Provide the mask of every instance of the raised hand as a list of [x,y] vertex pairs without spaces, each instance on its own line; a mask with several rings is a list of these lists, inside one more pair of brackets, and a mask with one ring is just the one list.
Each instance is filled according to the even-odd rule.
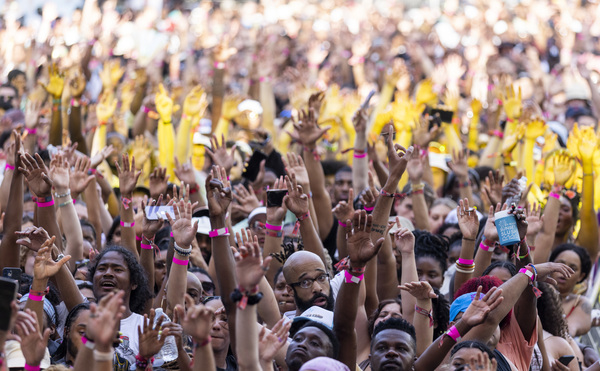
[[206,185],[207,199],[210,216],[225,216],[228,208],[232,200],[232,194],[231,185],[227,177],[226,170],[218,166],[213,166],[209,175],[206,180]]
[[190,186],[191,189],[195,189],[198,187],[194,170],[190,163],[188,162],[181,164],[176,156],[175,158],[175,167],[174,172],[178,179],[183,183]]
[[486,178],[486,182],[483,186],[483,190],[490,201],[490,204],[493,205],[500,203],[502,199],[502,190],[504,179],[504,175],[500,175],[500,170],[496,170],[496,172],[490,171],[488,177]]
[[26,105],[25,116],[25,124],[27,128],[32,129],[36,128],[40,121],[40,114],[43,104],[43,103],[38,101],[32,100],[28,100]]
[[474,208],[469,208],[469,203],[467,197],[463,200],[459,200],[459,205],[457,208],[458,221],[459,227],[464,238],[475,240],[479,229],[479,222],[478,217]]
[[229,47],[229,37],[225,36],[218,45],[214,48],[213,52],[213,56],[216,62],[223,63],[227,61],[230,57],[237,53],[237,49],[233,47]]
[[494,206],[490,206],[490,207],[486,224],[484,227],[484,236],[488,242],[497,242],[499,238],[496,226],[495,225],[495,213],[496,213],[502,210],[506,210],[509,206],[505,204],[503,206],[498,202],[494,210]]
[[171,123],[174,103],[173,104],[173,100],[165,89],[162,83],[159,86],[159,92],[156,93],[155,98],[156,109],[160,116],[161,120],[165,123]]
[[81,156],[76,159],[74,167],[71,170],[69,176],[69,187],[71,191],[71,195],[73,199],[83,192],[94,178],[94,175],[89,174],[90,164],[90,159],[86,156]]
[[144,165],[150,158],[153,148],[148,138],[143,135],[139,135],[135,137],[134,142],[132,148],[132,156],[137,159],[137,169],[143,169]]
[[19,167],[19,171],[23,173],[26,178],[27,183],[31,191],[38,197],[46,197],[51,195],[51,190],[53,185],[52,181],[49,177],[47,168],[39,154],[35,153],[35,158],[28,153],[20,156],[22,167]]
[[424,171],[424,164],[423,164],[425,157],[420,155],[418,148],[417,148],[409,155],[407,155],[408,159],[407,167],[407,171],[409,179],[412,183],[420,183],[422,179]]
[[115,162],[119,179],[119,187],[122,195],[128,196],[132,195],[137,183],[138,179],[141,174],[141,171],[136,171],[135,162],[135,157],[132,156],[131,165],[129,161],[129,157],[127,153],[123,153],[122,158],[123,167],[122,170],[118,162],[119,161]]
[[149,360],[160,351],[166,339],[170,334],[170,328],[162,328],[162,324],[164,320],[164,316],[159,317],[155,325],[155,309],[150,309],[150,315],[144,314],[143,327],[138,326],[139,348],[139,355],[145,359]]
[[509,119],[514,120],[520,118],[522,113],[522,94],[520,86],[518,89],[518,95],[516,94],[513,86],[511,86],[506,88],[506,94],[503,100],[503,105],[506,115]]
[[435,105],[438,99],[437,94],[433,90],[433,84],[432,80],[429,79],[421,81],[417,89],[415,99],[418,106],[425,105]]
[[490,361],[488,354],[485,352],[477,352],[476,358],[471,358],[469,362],[468,369],[469,370],[488,371],[492,371],[497,370],[497,362],[494,358]]
[[302,143],[303,145],[312,149],[316,144],[316,143],[332,126],[326,126],[322,128],[317,124],[317,113],[310,107],[307,111],[299,111],[299,119],[297,122],[292,117],[293,125],[296,131],[293,133],[287,132],[293,139]]
[[547,127],[545,123],[541,118],[538,117],[526,123],[525,138],[531,140],[535,140],[539,137],[544,135],[546,131]]
[[185,296],[185,302],[187,310],[187,314],[181,305],[176,305],[175,310],[177,313],[184,331],[187,335],[191,336],[195,343],[202,344],[208,340],[210,340],[210,334],[215,315],[213,311],[202,304],[195,305],[193,300],[187,293]]
[[206,147],[207,150],[206,153],[210,158],[213,164],[213,165],[217,165],[225,169],[229,173],[235,164],[235,157],[234,157],[237,146],[236,145],[232,146],[231,150],[227,151],[226,142],[223,134],[221,137],[221,141],[220,145],[218,139],[214,134],[211,139],[212,148]]
[[513,214],[515,217],[517,226],[519,233],[520,238],[521,240],[525,238],[527,234],[528,227],[528,223],[526,219],[525,210],[521,208],[517,208],[509,210],[509,214]]
[[20,238],[15,242],[20,245],[24,246],[33,251],[38,252],[41,248],[50,238],[50,237],[45,229],[41,227],[31,226],[22,231],[16,231],[15,234]]
[[114,93],[110,91],[106,91],[106,92],[102,94],[98,103],[96,106],[96,115],[100,124],[105,124],[109,119],[113,117],[117,107],[117,100],[115,97]]
[[[368,183],[369,187],[363,190],[360,195],[359,199],[366,211],[367,210],[371,210],[375,207],[377,200],[379,197],[379,192],[375,185],[373,174],[370,170],[368,173]],[[349,201],[352,202],[353,198],[349,197]],[[344,220],[346,219],[341,219]]]
[[151,197],[156,198],[162,195],[166,194],[168,186],[168,180],[170,176],[166,174],[168,173],[166,168],[156,167],[150,175],[149,180],[149,185],[150,193]]
[[174,220],[168,213],[166,214],[172,229],[173,236],[177,245],[183,248],[188,248],[191,244],[196,234],[198,226],[198,220],[192,225],[191,221],[193,208],[198,204],[196,203],[192,204],[183,200],[173,203],[175,218]]
[[327,49],[323,49],[321,43],[317,41],[311,42],[311,44],[306,54],[308,60],[309,66],[316,68],[322,63],[329,53]]
[[120,60],[115,59],[105,62],[104,66],[100,73],[100,76],[103,86],[106,90],[110,90],[114,89],[125,72],[125,68],[120,66]]
[[501,149],[503,153],[508,153],[513,151],[517,144],[519,140],[520,140],[524,137],[526,128],[525,124],[519,124],[516,129],[510,132],[506,133],[503,140]]
[[490,312],[492,311],[500,305],[504,299],[502,295],[502,289],[493,286],[481,299],[482,286],[479,286],[476,293],[474,295],[473,300],[469,306],[465,311],[461,320],[465,322],[468,326],[474,327],[485,322]]
[[452,155],[452,161],[448,162],[448,166],[455,174],[459,179],[468,179],[468,165],[467,161],[468,157],[468,150],[466,149],[463,151],[454,151]]
[[574,273],[573,269],[568,266],[564,264],[560,263],[546,262],[548,263],[536,264],[535,267],[537,274],[536,280],[539,282],[546,282],[552,285],[556,286],[557,284],[556,280],[552,277],[561,277],[567,279],[571,277]]
[[65,157],[60,154],[56,154],[52,159],[50,163],[50,171],[49,173],[55,189],[58,193],[62,193],[69,189],[70,182],[69,181],[69,169],[70,167]]
[[296,215],[297,219],[301,217],[308,213],[309,209],[309,203],[308,196],[304,194],[302,186],[298,185],[295,174],[290,171],[291,175],[291,179],[287,176],[285,177],[286,181],[286,185],[289,193],[285,196],[283,201],[287,208],[289,210]]
[[85,90],[86,85],[86,81],[85,77],[78,67],[70,77],[68,82],[69,86],[69,91],[72,97],[77,99],[80,98]]
[[433,127],[429,128],[430,121],[428,117],[420,117],[419,120],[415,120],[415,127],[413,130],[413,139],[414,143],[417,147],[424,148],[428,148],[430,142],[434,140],[437,136],[439,132],[439,125],[435,124]]
[[595,132],[593,127],[586,127],[580,130],[580,134],[579,148],[579,152],[582,162],[591,161],[597,148],[598,144],[598,138]]
[[347,238],[347,247],[350,259],[350,264],[352,268],[363,268],[372,258],[376,256],[384,241],[384,237],[380,238],[374,245],[370,237],[373,217],[371,215],[367,215],[364,210],[357,210],[354,214],[352,221],[347,220],[345,230]]
[[349,194],[348,201],[341,201],[332,209],[332,213],[334,214],[338,221],[341,221],[345,223],[345,221],[354,218],[354,209],[353,204],[354,196],[354,192],[353,188],[349,188]]
[[526,220],[528,225],[527,232],[527,236],[534,239],[536,235],[540,232],[543,226],[544,222],[544,218],[541,214],[542,210],[541,205],[535,204],[531,207],[526,208]]
[[208,105],[207,95],[199,84],[198,86],[194,87],[190,93],[186,97],[184,101],[183,108],[183,113],[189,117],[199,116],[198,115],[202,116]]
[[15,329],[19,337],[21,348],[26,364],[33,366],[39,366],[45,355],[47,345],[51,331],[50,328],[46,328],[42,336],[38,327],[37,314],[29,309],[17,313],[17,319],[15,325]]
[[296,178],[298,182],[303,188],[310,186],[308,173],[302,157],[293,153],[289,152],[286,154],[287,162],[285,157],[282,157],[284,164],[289,176],[291,172],[295,173]]
[[272,257],[268,256],[263,260],[261,251],[257,236],[252,236],[249,231],[242,230],[241,235],[246,237],[241,238],[240,234],[236,234],[237,240],[243,242],[237,250],[232,247],[236,264],[235,271],[239,286],[247,291],[253,291],[258,285],[268,269]]
[[354,123],[355,130],[357,134],[360,133],[364,134],[366,132],[368,120],[367,109],[365,108],[360,108],[355,114],[352,119],[353,125]]
[[395,237],[395,241],[396,249],[402,254],[414,254],[415,238],[413,234],[408,228],[400,227],[400,223],[399,218],[396,218],[396,223],[400,228],[396,232]]
[[57,64],[53,63],[48,66],[49,77],[49,81],[47,85],[40,82],[44,89],[55,99],[59,99],[61,98],[65,82],[64,75],[61,71],[60,73]]
[[276,323],[274,327],[270,330],[263,326],[259,333],[259,355],[261,363],[267,364],[272,362],[277,353],[285,344],[288,337],[292,322],[285,317],[283,317]]
[[100,347],[109,348],[115,340],[118,339],[118,331],[121,319],[126,309],[123,300],[125,293],[121,290],[117,292],[111,292],[100,299],[99,303],[90,303],[90,313],[85,332],[87,338],[95,342],[96,347]]
[[235,191],[233,194],[233,198],[239,203],[234,203],[232,206],[232,210],[235,210],[247,216],[256,208],[260,206],[260,202],[257,197],[252,187],[246,188],[243,184],[239,184],[233,187]]
[[105,160],[112,155],[115,151],[114,147],[111,145],[108,146],[103,148],[91,158],[91,160],[90,167],[95,169],[96,168]]
[[[274,225],[279,225],[284,221],[287,210],[284,202],[281,206],[269,206],[267,203],[267,223]],[[285,181],[283,177],[276,180],[271,190],[286,190],[287,186]]]
[[[142,199],[141,205],[142,211],[144,216],[142,224],[142,234],[147,240],[152,241],[157,232],[161,229],[163,225],[163,219],[155,220],[148,220],[145,209],[146,205]],[[159,206],[162,202],[163,196],[164,195],[160,194],[157,200],[153,199],[149,200],[147,206]]]
[[47,279],[55,275],[66,262],[70,260],[71,256],[69,255],[65,256],[57,262],[53,261],[51,254],[51,250],[55,240],[54,236],[45,242],[40,248],[37,252],[35,259],[33,271],[34,271],[34,279]]
[[564,186],[567,182],[572,176],[576,168],[576,164],[574,159],[567,153],[562,151],[554,156],[553,155],[553,160],[554,182],[559,185]]
[[418,300],[425,300],[437,298],[438,296],[433,290],[430,284],[426,281],[417,281],[415,282],[409,282],[399,286],[398,285],[398,289],[406,291]]
[[411,146],[407,149],[397,144],[393,144],[393,125],[390,125],[388,129],[387,141],[388,151],[388,155],[390,175],[399,180],[404,172],[406,168],[409,159],[411,155],[415,148]]

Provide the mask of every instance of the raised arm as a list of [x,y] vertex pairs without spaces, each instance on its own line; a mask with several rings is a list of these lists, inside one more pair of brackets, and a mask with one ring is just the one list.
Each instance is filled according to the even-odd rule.
[[236,324],[236,340],[237,338],[236,350],[237,358],[240,370],[260,371],[258,341],[257,310],[257,304],[262,298],[262,293],[259,292],[259,284],[263,278],[265,273],[265,269],[269,264],[271,257],[269,256],[263,260],[258,242],[258,238],[254,235],[254,239],[245,238],[238,249],[235,253],[236,266],[235,269],[236,275],[239,285],[239,289],[235,292],[239,300],[237,304],[238,306]]
[[175,133],[173,127],[172,119],[173,107],[173,101],[162,84],[159,84],[159,93],[156,93],[155,101],[157,110],[160,116],[157,133],[159,154],[159,162],[162,166],[167,168],[167,174],[174,178]]
[[500,203],[497,203],[495,210],[493,206],[490,207],[486,224],[484,228],[482,241],[477,250],[474,260],[475,267],[474,268],[473,277],[478,277],[482,275],[485,270],[491,263],[492,256],[494,252],[495,246],[498,241],[498,233],[494,223],[495,219],[495,212],[498,212],[507,208],[506,203],[502,208]]
[[[281,246],[283,239],[283,234],[281,230],[283,227],[283,223],[287,210],[284,203],[279,206],[267,204],[267,214],[265,238],[265,242],[263,248],[263,259],[273,254],[279,254],[282,250]],[[271,260],[265,275],[267,280],[271,285],[275,285],[274,280],[275,274],[282,265],[282,261],[276,259]],[[275,181],[272,190],[282,190],[287,189],[284,178],[281,177]]]
[[428,158],[420,154],[420,151],[416,150],[415,149],[409,158],[407,168],[408,177],[411,184],[410,198],[412,197],[415,222],[415,229],[430,231],[431,229],[429,222],[429,213],[424,194],[424,189],[425,185],[422,180],[424,171],[424,162]]
[[468,150],[460,150],[462,151],[457,151],[452,154],[452,161],[448,163],[448,165],[455,175],[459,184],[459,190],[460,198],[467,198],[472,205],[476,204],[475,203],[473,197],[471,184],[468,171],[468,166],[467,162],[468,156]]
[[356,132],[356,135],[354,145],[354,158],[352,164],[352,172],[353,188],[359,193],[363,191],[367,186],[367,174],[369,166],[369,163],[367,155],[367,132],[368,116],[366,111],[367,107],[358,110],[353,117],[353,121]]
[[434,325],[432,313],[432,299],[437,298],[437,296],[430,285],[427,281],[416,281],[403,284],[404,285],[399,286],[399,289],[406,291],[416,299],[416,304],[412,323],[418,335],[416,345],[416,355],[419,356],[430,346],[433,340],[433,325]]
[[348,237],[349,265],[344,273],[345,279],[341,287],[336,300],[345,305],[336,305],[334,312],[334,331],[340,342],[340,353],[338,359],[349,367],[356,367],[357,348],[355,325],[359,303],[359,289],[364,276],[364,272],[368,262],[376,256],[384,241],[383,237],[379,238],[374,245],[371,239],[371,230],[373,219],[372,215],[367,215],[364,210],[356,210],[352,220],[348,219],[344,228]]
[[87,155],[89,154],[86,142],[82,132],[81,96],[85,90],[86,84],[86,79],[84,74],[77,68],[68,81],[69,87],[69,92],[71,95],[70,110],[68,126],[71,141],[78,144],[78,150]]
[[466,198],[463,200],[459,200],[459,205],[457,208],[458,222],[462,235],[462,245],[458,261],[456,266],[457,268],[454,280],[454,291],[456,291],[467,281],[473,276],[474,270],[474,252],[479,226],[479,220],[474,208],[470,208],[468,199]]
[[117,161],[115,164],[119,178],[119,185],[121,196],[121,204],[120,213],[121,217],[120,221],[121,225],[121,238],[123,246],[130,250],[139,260],[139,254],[137,248],[135,237],[134,220],[134,211],[130,204],[133,197],[133,190],[135,189],[138,179],[141,174],[141,171],[136,171],[135,164],[135,159],[133,156],[130,163],[128,154],[124,153],[122,156],[122,167]]
[[581,228],[577,239],[577,243],[586,249],[591,257],[592,261],[596,261],[598,253],[598,242],[599,238],[598,223],[597,217],[594,208],[594,168],[593,161],[594,153],[598,151],[597,147],[598,139],[593,128],[586,128],[581,130],[581,136],[579,148],[583,170],[583,184],[580,215],[581,224]]
[[[400,252],[402,257],[401,276],[401,280],[400,284],[403,285],[407,283],[419,281],[417,272],[414,252],[415,242],[415,238],[412,232],[406,228],[403,227],[398,229],[395,235],[395,243],[396,247]],[[410,322],[413,321],[413,314],[415,310],[416,300],[414,296],[404,290],[400,292],[402,308],[403,318]],[[396,223],[399,225],[399,220],[397,219]]]
[[216,369],[214,356],[211,345],[211,338],[210,333],[213,323],[214,312],[210,309],[201,304],[194,305],[194,301],[190,296],[186,294],[185,299],[186,305],[186,309],[180,305],[175,308],[179,318],[185,334],[191,337],[195,345],[194,350],[194,364],[193,371],[211,370]]
[[55,146],[62,146],[62,136],[61,99],[65,83],[64,78],[64,74],[60,73],[58,67],[55,63],[53,63],[48,66],[49,72],[49,83],[43,86],[48,93],[52,98],[53,104],[52,109],[51,123],[49,137],[49,143]]
[[183,200],[177,200],[174,204],[175,220],[167,213],[167,218],[171,226],[175,243],[174,247],[175,253],[169,276],[169,283],[167,289],[167,298],[169,306],[173,308],[177,305],[183,305],[186,291],[187,273],[187,269],[192,248],[191,245],[192,241],[195,237],[198,225],[198,220],[193,225],[191,222],[194,205]]
[[193,121],[199,120],[203,115],[208,104],[205,93],[201,86],[195,86],[192,90],[185,98],[183,106],[183,114],[177,130],[176,141],[177,144],[175,153],[178,158],[187,159],[190,155],[190,147],[191,141],[190,139],[192,135],[191,130]]

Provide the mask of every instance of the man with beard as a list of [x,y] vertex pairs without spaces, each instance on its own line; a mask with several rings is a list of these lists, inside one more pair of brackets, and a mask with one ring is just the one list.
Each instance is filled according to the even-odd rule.
[[415,361],[416,347],[416,335],[414,327],[404,319],[393,317],[378,324],[374,330],[371,342],[371,349],[370,359],[372,371],[389,370],[400,371],[411,370]]
[[295,314],[285,313],[290,317],[298,316],[312,306],[317,306],[330,311],[334,310],[334,298],[330,283],[330,278],[321,258],[317,255],[308,251],[297,251],[288,258],[283,267],[283,273],[286,280],[288,293],[293,296],[297,308]]

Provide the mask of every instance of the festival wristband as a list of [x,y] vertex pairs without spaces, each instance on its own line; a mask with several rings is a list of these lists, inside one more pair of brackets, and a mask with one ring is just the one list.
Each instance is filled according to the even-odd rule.
[[128,210],[132,201],[131,199],[124,197],[122,197],[122,204],[125,210]]
[[459,264],[468,265],[472,265],[474,262],[474,260],[471,260],[459,258],[458,261]]
[[39,371],[40,369],[40,365],[34,366],[32,366],[26,363],[24,366],[24,370],[27,371]]
[[38,202],[37,205],[39,207],[49,207],[54,205],[54,200],[50,200],[52,201],[44,202]]
[[495,247],[486,245],[482,242],[479,247],[482,250],[486,251],[490,252],[488,251],[495,249],[493,248]]
[[95,346],[95,344],[92,340],[88,339],[84,334],[81,339],[82,344],[83,344],[88,348],[93,350]]
[[130,222],[132,223],[125,222],[121,220],[120,223],[121,226],[124,227],[128,228],[133,227],[135,226],[135,222]]
[[358,276],[354,276],[347,270],[344,271],[345,281],[347,283],[353,283],[358,284],[362,281],[364,277],[364,273]]
[[212,339],[210,335],[207,338],[200,343],[197,344],[198,347],[203,347],[207,345],[211,342]]
[[365,212],[366,211],[370,211],[369,212],[373,211],[374,207],[364,207]]
[[430,321],[429,326],[429,327],[433,327],[434,323],[433,317],[432,314],[432,310],[427,310],[416,305],[415,306],[415,312],[425,316],[429,318]]
[[213,238],[216,237],[225,236],[229,236],[229,229],[227,228],[222,228],[214,230],[213,230],[209,232],[209,237]]
[[143,238],[137,235],[135,237],[136,241],[140,241],[140,243],[143,239]]
[[173,257],[173,263],[178,264],[176,265],[187,266],[188,264],[188,260],[182,260],[175,257]]
[[278,225],[280,226],[270,224],[267,222],[266,224],[265,222],[265,227],[267,230],[276,231],[281,231],[283,226],[282,225]]
[[31,293],[30,292],[28,298],[33,301],[42,302],[44,300],[44,296],[36,295],[34,295]]
[[368,155],[365,153],[357,153],[355,152],[353,156],[355,158],[364,158]]
[[460,340],[461,336],[456,327],[454,326],[453,326],[445,333],[456,342],[457,342]]
[[152,245],[148,244],[141,243],[143,244],[139,245],[141,246],[141,249],[150,250],[154,249],[153,248]]
[[347,224],[342,222],[343,221],[338,221],[338,225],[342,227],[348,227],[348,226]]
[[531,279],[531,282],[534,282],[536,277],[535,278],[535,274],[530,270],[524,267],[525,268],[521,268],[518,273],[522,273],[524,274]]
[[7,169],[14,170],[15,168],[15,167],[7,163],[5,166],[5,170]]
[[550,197],[554,198],[558,200],[560,197],[560,195],[558,193],[552,192],[549,194],[549,198]]

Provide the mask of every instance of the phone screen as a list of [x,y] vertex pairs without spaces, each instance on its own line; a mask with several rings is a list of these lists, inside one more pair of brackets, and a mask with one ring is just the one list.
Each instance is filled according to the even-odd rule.
[[0,313],[3,313],[0,317],[0,330],[5,331],[9,330],[9,324],[11,316],[11,304],[13,300],[15,300],[17,292],[17,281],[4,277],[0,277]]
[[270,207],[276,207],[281,206],[283,202],[283,198],[284,198],[288,191],[286,190],[270,190],[268,191],[267,192],[267,206]]

